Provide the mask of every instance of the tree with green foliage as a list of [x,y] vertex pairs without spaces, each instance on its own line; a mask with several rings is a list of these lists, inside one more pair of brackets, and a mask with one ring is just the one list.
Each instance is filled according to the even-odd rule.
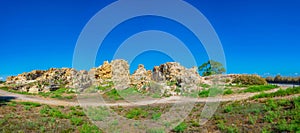
[[200,66],[199,66],[198,70],[199,68],[200,73],[202,73],[202,76],[208,76],[216,74],[221,74],[227,71],[225,69],[223,65],[224,64],[222,64],[219,62],[211,60],[207,61],[209,62],[204,63]]

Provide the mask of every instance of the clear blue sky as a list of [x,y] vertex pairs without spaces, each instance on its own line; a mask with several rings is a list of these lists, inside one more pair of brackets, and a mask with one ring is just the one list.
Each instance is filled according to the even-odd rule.
[[[227,73],[254,73],[263,74],[267,73],[288,75],[300,73],[300,64],[299,60],[300,54],[300,0],[194,0],[188,0],[186,1],[199,9],[209,20],[219,36],[223,46],[227,62]],[[53,67],[71,67],[74,48],[78,37],[81,31],[90,18],[101,9],[114,1],[108,0],[0,0],[0,42],[1,46],[0,51],[1,55],[0,72],[0,77],[5,77],[9,75],[14,75],[36,69],[47,69]],[[111,59],[112,53],[123,39],[137,31],[145,29],[152,29],[163,30],[182,37],[189,44],[191,49],[199,43],[193,36],[189,34],[189,31],[166,19],[147,16],[149,17],[138,18],[127,21],[121,26],[116,28],[107,38],[102,48],[107,51],[98,55],[96,65],[100,65],[102,61]],[[154,65],[172,60],[162,53],[154,52],[149,52],[138,56],[133,64],[133,70],[138,63],[144,63],[148,69]],[[198,62],[203,62],[207,59],[205,51],[195,51],[194,49],[193,53],[199,53]],[[161,60],[151,61],[146,59],[149,57],[161,57]]]

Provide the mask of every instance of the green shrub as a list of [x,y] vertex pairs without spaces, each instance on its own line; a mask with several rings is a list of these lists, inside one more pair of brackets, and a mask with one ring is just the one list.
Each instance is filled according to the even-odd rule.
[[245,85],[266,85],[267,83],[265,79],[257,75],[240,75],[234,79],[233,82],[233,83]]

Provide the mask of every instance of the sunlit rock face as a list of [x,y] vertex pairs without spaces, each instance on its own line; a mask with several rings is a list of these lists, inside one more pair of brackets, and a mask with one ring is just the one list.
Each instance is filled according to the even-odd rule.
[[54,68],[52,68],[48,70],[35,70],[31,72],[19,74],[20,75],[8,77],[7,80],[6,84],[14,86],[13,87],[13,89],[24,91],[31,93],[46,92],[52,91],[57,89],[61,86],[72,86],[73,82],[72,73],[76,70],[69,68],[64,68],[60,69]]
[[122,90],[130,87],[130,79],[129,66],[127,62],[128,61],[122,60],[114,60],[111,62],[112,68],[112,80],[114,84],[114,87],[119,90]]
[[143,89],[143,88],[147,90],[150,82],[151,82],[151,79],[152,73],[149,69],[148,71],[143,67],[145,66],[141,64],[137,67],[139,68],[130,76],[131,85],[135,86],[139,89]]

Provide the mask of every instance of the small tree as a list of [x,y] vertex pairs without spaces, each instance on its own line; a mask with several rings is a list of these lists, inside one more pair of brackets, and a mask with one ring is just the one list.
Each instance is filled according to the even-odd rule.
[[207,61],[209,62],[204,63],[200,66],[199,66],[198,70],[199,68],[200,74],[201,72],[203,76],[207,76],[217,74],[221,74],[227,71],[225,69],[223,65],[224,64],[222,64],[219,62],[211,60]]

